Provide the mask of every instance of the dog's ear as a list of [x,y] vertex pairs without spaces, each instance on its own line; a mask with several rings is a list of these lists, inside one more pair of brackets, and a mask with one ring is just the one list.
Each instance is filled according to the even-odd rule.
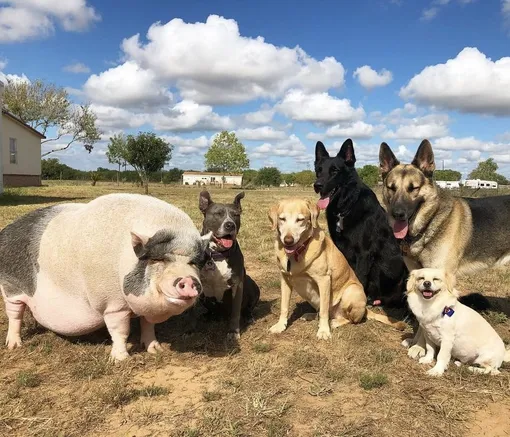
[[312,228],[318,228],[318,220],[320,212],[320,210],[316,203],[317,202],[307,201],[307,205],[311,215],[311,220]]
[[445,270],[444,277],[448,291],[452,293],[452,294],[456,294],[458,292],[455,290],[456,282],[456,277],[453,273],[446,271]]
[[213,202],[209,192],[206,190],[204,190],[200,193],[199,198],[199,207],[200,211],[204,214],[209,206],[213,204]]
[[344,141],[339,152],[337,156],[341,158],[345,161],[346,165],[350,167],[353,167],[356,161],[354,150],[353,142],[349,137],[348,139]]
[[393,153],[391,149],[386,142],[382,142],[380,146],[379,157],[380,169],[383,180],[389,172],[396,166],[400,164],[400,163]]
[[330,156],[324,145],[321,141],[317,141],[315,149],[315,160],[318,161],[322,159],[323,158],[329,158]]
[[237,194],[234,199],[233,204],[238,207],[239,211],[242,211],[241,202],[241,201],[245,196],[245,195],[244,191]]
[[272,226],[271,227],[272,231],[277,229],[278,218],[278,214],[279,204],[275,204],[269,209],[268,214],[269,221],[270,221]]
[[415,290],[416,280],[415,270],[411,270],[413,271],[410,271],[406,286],[407,294],[408,294],[414,290]]
[[428,140],[424,139],[421,143],[412,162],[412,165],[420,169],[424,173],[426,177],[431,178],[435,169],[435,165],[434,156],[431,144]]

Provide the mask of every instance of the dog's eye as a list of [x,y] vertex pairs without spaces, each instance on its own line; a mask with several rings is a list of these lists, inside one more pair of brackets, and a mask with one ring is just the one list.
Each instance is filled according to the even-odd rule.
[[395,190],[396,192],[396,187],[393,183],[392,185],[387,186],[388,189],[394,192]]
[[422,281],[426,278],[423,277],[420,277],[419,276],[418,281]]
[[286,218],[284,217],[279,217],[279,220],[283,222],[287,221],[286,220]]
[[304,218],[297,218],[296,221],[299,222],[303,222],[304,220]]
[[408,192],[412,192],[419,189],[419,186],[416,186],[416,187],[412,185],[409,185],[408,190]]
[[436,282],[440,281],[440,279],[438,278],[433,278],[433,281]]

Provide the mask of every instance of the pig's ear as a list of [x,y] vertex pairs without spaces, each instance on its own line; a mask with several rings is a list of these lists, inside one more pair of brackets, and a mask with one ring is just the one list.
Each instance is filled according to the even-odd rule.
[[211,231],[206,234],[202,236],[201,235],[202,246],[203,250],[206,250],[208,248],[210,240],[212,239],[213,232]]
[[241,192],[235,196],[233,204],[241,211],[242,211],[241,205],[241,201],[245,196],[244,190],[243,192]]
[[207,209],[213,202],[209,192],[206,190],[204,190],[200,193],[199,198],[199,209],[204,215]]
[[137,257],[139,258],[145,254],[145,247],[149,239],[149,237],[142,235],[132,231],[131,234],[131,240],[134,251]]

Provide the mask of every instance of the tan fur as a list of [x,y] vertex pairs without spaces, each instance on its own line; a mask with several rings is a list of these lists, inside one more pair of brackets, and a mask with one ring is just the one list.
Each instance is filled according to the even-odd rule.
[[[402,330],[406,325],[402,322],[397,322],[382,314],[376,314],[366,309],[366,296],[362,286],[344,256],[336,247],[331,239],[318,225],[319,210],[316,205],[298,198],[289,198],[270,208],[269,215],[273,230],[277,230],[275,245],[276,258],[281,272],[281,289],[282,293],[281,312],[279,322],[271,328],[271,332],[278,333],[286,329],[291,293],[294,289],[319,312],[319,325],[318,338],[326,339],[330,337],[329,319],[333,328],[348,323],[359,323],[365,317],[383,322]],[[282,234],[299,235],[299,245],[312,238],[307,248],[299,257],[297,263],[291,254],[291,269],[287,271],[288,258],[282,242]]]

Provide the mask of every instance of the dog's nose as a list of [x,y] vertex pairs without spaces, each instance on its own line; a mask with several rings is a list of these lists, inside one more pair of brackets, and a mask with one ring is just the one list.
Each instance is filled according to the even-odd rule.
[[321,191],[323,187],[323,184],[321,182],[317,181],[314,184],[314,189],[317,194],[319,194]]
[[432,285],[430,281],[424,281],[423,284],[424,287],[428,289],[432,286],[430,285]]
[[291,236],[288,235],[284,237],[284,244],[286,245],[290,245],[294,244],[294,238]]
[[404,209],[393,209],[392,213],[393,217],[397,220],[405,220],[407,219],[407,215]]
[[226,222],[224,225],[225,230],[229,231],[233,231],[235,228],[235,224],[232,222]]

